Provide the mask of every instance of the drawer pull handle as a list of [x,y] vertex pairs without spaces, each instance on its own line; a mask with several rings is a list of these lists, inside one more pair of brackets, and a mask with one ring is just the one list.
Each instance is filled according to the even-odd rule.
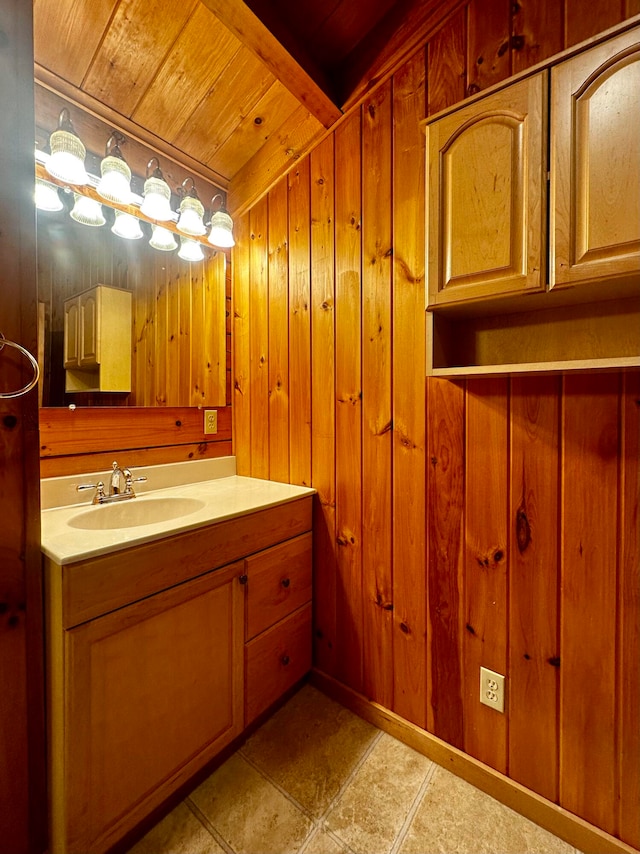
[[245,574],[239,576],[239,583],[243,585],[247,584],[248,580],[248,576]]
[[281,659],[281,663],[285,666],[286,666],[290,663],[290,659],[288,655],[283,655]]
[[286,578],[282,579],[281,583],[284,588],[288,588],[290,585],[290,580],[289,578]]

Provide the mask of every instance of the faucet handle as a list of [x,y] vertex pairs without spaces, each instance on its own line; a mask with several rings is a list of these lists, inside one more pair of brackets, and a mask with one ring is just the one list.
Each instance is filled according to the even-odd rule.
[[122,470],[125,478],[125,493],[133,493],[132,483],[139,483],[148,481],[146,476],[141,476],[133,478],[131,471],[127,468]]
[[92,503],[96,504],[101,502],[105,499],[104,484],[103,480],[95,484],[78,484],[76,487],[76,491],[80,492],[85,490],[92,489],[96,490]]

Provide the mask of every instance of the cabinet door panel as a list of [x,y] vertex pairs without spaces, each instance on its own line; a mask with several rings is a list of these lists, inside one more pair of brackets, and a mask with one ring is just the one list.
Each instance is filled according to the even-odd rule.
[[65,302],[64,319],[64,367],[78,367],[79,339],[79,306],[77,298],[76,300]]
[[241,563],[148,598],[65,633],[65,658],[69,673],[66,731],[74,735],[65,744],[67,807],[66,843],[58,846],[69,852],[105,850],[242,730],[242,688],[243,592],[237,580]]
[[635,29],[566,61],[552,70],[552,156],[551,171],[552,285],[568,285],[596,279],[637,274],[640,262],[640,138],[637,119],[640,115],[640,33]]
[[543,263],[545,203],[546,73],[542,72],[442,118],[427,126],[429,166],[428,233],[428,260],[429,304],[434,305],[480,299],[497,295],[544,289]]
[[79,355],[79,366],[93,366],[99,364],[100,360],[99,355],[98,339],[99,331],[100,289],[98,288],[80,298],[80,341],[81,349]]

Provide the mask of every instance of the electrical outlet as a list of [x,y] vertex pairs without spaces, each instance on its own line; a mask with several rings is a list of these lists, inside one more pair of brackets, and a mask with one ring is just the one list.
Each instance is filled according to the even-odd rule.
[[480,667],[480,702],[504,714],[505,686],[505,678],[504,676],[484,667]]
[[217,434],[217,410],[204,410],[204,434]]

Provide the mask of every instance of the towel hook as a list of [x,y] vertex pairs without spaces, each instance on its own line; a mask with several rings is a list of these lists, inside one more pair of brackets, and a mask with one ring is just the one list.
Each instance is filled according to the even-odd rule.
[[0,353],[6,345],[16,349],[24,355],[30,361],[34,374],[30,382],[19,390],[12,392],[0,392],[0,399],[15,398],[23,395],[29,392],[38,382],[40,374],[40,370],[37,361],[29,351],[20,345],[5,338],[4,334],[0,331]]

